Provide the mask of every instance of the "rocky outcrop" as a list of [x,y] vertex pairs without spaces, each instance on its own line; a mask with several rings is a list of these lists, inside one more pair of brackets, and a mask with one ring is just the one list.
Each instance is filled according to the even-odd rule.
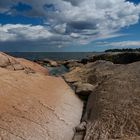
[[64,76],[66,80],[74,85],[74,84],[78,82],[83,83],[87,83],[91,84],[96,87],[90,93],[89,98],[88,98],[84,113],[81,124],[76,127],[77,132],[75,134],[74,140],[117,140],[136,140],[140,139],[140,81],[140,62],[137,62],[125,65],[117,64],[117,65],[107,61],[95,61],[97,62],[87,64],[82,67],[76,68]]
[[[25,72],[25,66],[27,63],[28,67],[32,67],[32,63],[28,63],[28,61],[11,58],[11,57],[1,53],[0,58],[0,117],[0,139],[3,140],[71,140],[74,134],[74,129],[77,124],[79,124],[80,120],[82,114],[83,104],[79,98],[75,95],[69,86],[65,83],[63,79],[59,77],[55,77],[47,76],[39,72],[35,65],[35,72]],[[20,69],[10,69],[9,71],[9,66],[14,68],[17,63],[24,68]]]
[[0,67],[5,68],[11,70],[24,70],[24,66],[21,65],[17,60],[12,57],[5,54],[1,52],[0,53]]
[[138,61],[140,61],[140,52],[107,52],[109,53],[96,54],[92,56],[81,60],[81,63],[86,64],[90,62],[94,62],[98,60],[103,60],[110,61],[116,64],[125,64],[132,63]]
[[56,61],[45,58],[46,59],[36,60],[35,61],[35,62],[42,65],[46,65],[52,67],[56,67],[60,65],[56,62]]
[[48,73],[47,69],[44,68],[38,64],[21,58],[15,58],[4,53],[0,52],[0,67],[15,71],[22,70],[26,71],[27,72],[38,72],[43,74],[48,75]]
[[74,69],[76,67],[80,67],[84,64],[80,63],[80,61],[76,60],[66,60],[68,61],[64,61],[63,64],[61,61],[61,65],[62,64],[67,68],[70,70]]

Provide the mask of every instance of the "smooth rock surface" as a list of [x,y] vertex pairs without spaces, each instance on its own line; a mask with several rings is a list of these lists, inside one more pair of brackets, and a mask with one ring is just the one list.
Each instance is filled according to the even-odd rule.
[[65,82],[62,78],[56,77],[47,76],[39,72],[28,73],[23,70],[19,70],[15,71],[7,69],[7,63],[5,66],[4,63],[10,61],[4,60],[5,62],[1,62],[0,73],[0,132],[0,140],[71,140],[74,134],[74,130],[75,126],[79,124],[81,117],[82,113],[83,105],[82,101],[77,97],[71,89]]

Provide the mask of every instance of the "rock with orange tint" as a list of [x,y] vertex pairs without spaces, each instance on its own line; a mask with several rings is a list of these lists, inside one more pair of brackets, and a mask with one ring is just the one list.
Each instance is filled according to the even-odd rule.
[[27,60],[22,58],[18,58],[17,61],[21,63],[20,64],[26,67],[26,68],[30,68],[36,72],[42,73],[46,75],[48,75],[48,73],[47,69],[40,65],[34,62],[30,61]]
[[19,58],[15,58],[4,53],[0,52],[0,67],[5,68],[11,70],[17,71],[18,70],[25,70],[27,72],[38,72],[43,74],[48,75],[48,73],[47,69],[43,67],[36,63],[23,59]]
[[[58,77],[53,77],[47,76],[38,72],[34,73],[27,73],[23,70],[12,70],[6,69],[9,64],[9,60],[5,59],[4,61],[0,60],[0,92],[0,140],[71,140],[74,134],[74,129],[80,122],[81,117],[82,113],[83,104],[81,101],[74,93],[71,89],[65,82],[62,78]],[[4,65],[5,61],[8,64]],[[16,59],[10,58],[14,61]]]

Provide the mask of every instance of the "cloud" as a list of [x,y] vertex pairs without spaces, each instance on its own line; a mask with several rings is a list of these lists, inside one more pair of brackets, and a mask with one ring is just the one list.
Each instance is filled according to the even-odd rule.
[[133,47],[140,47],[140,41],[122,41],[120,42],[97,42],[96,45],[101,46],[106,46],[111,47],[109,46],[114,47],[120,48],[118,47],[122,48]]
[[[128,26],[138,23],[139,19],[140,11],[140,4],[136,5],[131,2],[123,0],[101,0],[103,1],[97,0],[29,0],[5,0],[0,2],[0,12],[6,12],[13,15],[18,14],[18,10],[17,12],[16,9],[10,9],[11,5],[16,5],[20,2],[24,3],[31,6],[32,8],[30,11],[21,13],[25,16],[34,17],[39,17],[43,18],[45,26],[18,25],[18,28],[13,25],[5,25],[0,27],[0,31],[3,35],[0,41],[12,40],[29,39],[33,40],[37,39],[49,41],[53,44],[53,40],[55,44],[64,43],[78,42],[82,44],[85,44],[97,39],[114,37],[118,35],[118,31],[122,28]],[[44,27],[48,25],[48,28]]]
[[12,24],[8,24],[4,25],[0,25],[0,41],[5,41],[10,40],[8,41],[24,40],[39,40],[49,38],[51,38],[52,34],[52,33],[45,29],[45,27],[39,25],[35,26],[30,25],[14,24],[16,25]]
[[31,25],[13,24],[8,24],[4,25],[0,25],[0,43],[5,46],[6,45],[7,47],[9,43],[10,47],[12,43],[15,46],[16,43],[20,45],[19,46],[27,45],[27,43],[29,47],[30,45],[35,46],[54,46],[59,47],[57,46],[62,46],[62,47],[67,45],[72,41],[73,41],[72,37],[68,35],[65,35],[65,36],[58,33],[58,34],[52,32],[51,33],[47,27],[39,25],[34,26],[32,25]]

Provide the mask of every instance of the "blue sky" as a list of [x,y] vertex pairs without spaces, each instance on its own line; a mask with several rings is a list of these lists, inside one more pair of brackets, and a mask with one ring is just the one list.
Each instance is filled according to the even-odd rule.
[[83,51],[103,51],[107,49],[114,48],[140,48],[140,7],[139,0],[127,0],[129,1],[121,0],[104,0],[100,1],[96,0],[43,0],[37,1],[39,0],[14,0],[6,0],[1,2],[0,3],[0,51],[59,51],[68,51],[72,52]]

